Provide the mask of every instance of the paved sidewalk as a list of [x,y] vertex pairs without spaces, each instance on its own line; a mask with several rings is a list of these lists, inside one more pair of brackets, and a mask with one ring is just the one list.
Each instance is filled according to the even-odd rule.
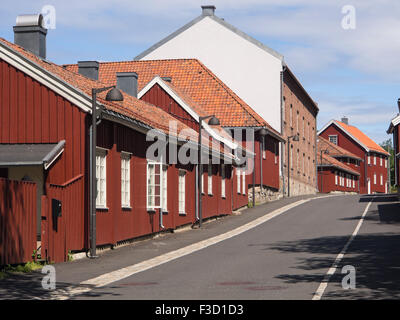
[[[115,270],[136,264],[158,256],[218,235],[234,229],[258,218],[268,213],[297,201],[327,195],[309,195],[282,199],[244,210],[238,215],[232,215],[223,217],[203,223],[202,229],[191,229],[180,232],[168,233],[164,233],[155,238],[141,241],[101,253],[97,259],[92,259],[84,258],[71,262],[55,264],[56,274],[57,289],[66,288],[72,286],[78,286],[80,282],[84,281]],[[44,276],[39,270],[27,275],[13,275],[0,281],[0,299],[30,299],[34,298],[45,299],[50,297],[50,292],[42,289],[41,282]]]

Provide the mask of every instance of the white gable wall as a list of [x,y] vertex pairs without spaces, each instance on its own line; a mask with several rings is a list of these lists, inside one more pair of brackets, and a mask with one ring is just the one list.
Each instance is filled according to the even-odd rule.
[[145,56],[140,60],[166,59],[189,58],[195,58],[199,60],[206,66],[230,88],[272,126],[276,131],[281,132],[281,84],[280,73],[282,69],[282,61],[209,17],[206,17],[200,21]]

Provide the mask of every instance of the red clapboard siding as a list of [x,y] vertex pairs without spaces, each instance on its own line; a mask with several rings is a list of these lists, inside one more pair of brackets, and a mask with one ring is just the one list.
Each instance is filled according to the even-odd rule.
[[36,183],[20,181],[16,181],[0,178],[0,265],[22,263],[27,262],[32,260],[32,255],[36,247],[36,192],[37,188]]

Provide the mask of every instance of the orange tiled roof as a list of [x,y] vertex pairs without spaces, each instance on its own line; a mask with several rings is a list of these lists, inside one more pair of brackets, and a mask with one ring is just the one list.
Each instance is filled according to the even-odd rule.
[[324,138],[320,136],[318,138],[318,149],[319,151],[323,150],[327,150],[328,151],[330,156],[335,157],[347,157],[352,158],[358,160],[363,160],[361,158],[346,150],[335,144]]
[[[222,126],[227,127],[260,127],[264,126],[276,135],[281,136],[277,131],[273,129],[270,125],[207,68],[201,62],[196,59],[168,59],[164,60],[129,61],[115,62],[101,62],[99,68],[99,79],[105,83],[112,85],[116,84],[116,72],[136,72],[138,75],[138,89],[139,91],[156,76],[165,77],[171,77],[173,85],[183,93],[190,97],[206,114],[214,114],[219,119]],[[70,65],[65,65],[67,69],[77,72],[79,67],[75,64]]]
[[355,175],[359,176],[360,174],[356,171],[350,167],[341,162],[329,155],[323,153],[322,156],[322,163],[321,160],[321,154],[318,154],[317,159],[317,165],[327,166],[331,166]]
[[[169,122],[174,120],[177,124],[178,134],[182,129],[191,129],[183,123],[177,120],[172,116],[155,106],[133,97],[123,92],[124,100],[120,102],[111,102],[105,100],[106,91],[98,94],[98,102],[102,103],[107,109],[119,113],[149,126],[160,130],[169,135]],[[0,42],[7,47],[16,52],[48,72],[65,82],[79,90],[83,93],[90,97],[92,88],[98,88],[107,86],[108,84],[101,81],[96,81],[69,70],[47,60],[41,59],[32,53],[19,46],[0,37]],[[194,130],[186,130],[185,133],[190,133],[188,138],[192,141],[197,143],[198,135]],[[205,142],[216,151],[226,153],[224,150],[216,150],[213,144]]]
[[364,145],[369,149],[376,152],[382,153],[383,154],[388,155],[390,154],[386,151],[366,135],[364,133],[354,126],[349,125],[339,121],[335,120],[334,122],[335,122],[352,136],[362,143]]

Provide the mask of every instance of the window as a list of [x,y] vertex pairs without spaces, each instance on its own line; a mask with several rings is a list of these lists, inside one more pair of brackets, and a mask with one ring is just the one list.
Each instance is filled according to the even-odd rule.
[[337,135],[329,135],[329,141],[334,144],[337,145]]
[[121,203],[122,207],[130,207],[130,162],[131,154],[122,152],[121,155]]
[[376,174],[374,172],[374,184],[376,184]]
[[178,184],[179,184],[178,188],[179,200],[178,198],[179,204],[179,214],[186,214],[185,205],[185,188],[186,172],[183,170],[179,170],[179,179]]
[[162,209],[165,213],[166,212],[168,211],[167,206],[167,179],[168,165],[163,165],[162,168]]
[[225,191],[226,187],[225,172],[225,165],[223,164],[221,164],[221,197],[224,198],[226,197]]
[[374,155],[374,165],[376,165],[376,155]]
[[385,166],[386,169],[387,167],[387,165],[388,159],[386,159],[384,160]]
[[278,162],[278,146],[276,142],[274,142],[274,163],[277,164]]
[[212,165],[208,165],[208,194],[211,195],[212,195]]
[[153,210],[161,207],[161,194],[160,196],[162,180],[161,174],[162,176],[162,170],[161,168],[162,164],[158,163],[153,163],[149,162],[147,165],[147,210]]
[[[204,175],[205,175],[204,171],[203,172],[202,170],[201,181],[201,191],[203,195],[205,193],[204,188]],[[204,168],[203,166],[203,171],[204,169]]]
[[236,169],[237,183],[237,193],[241,194],[240,193],[241,189],[240,186],[240,181],[241,173],[240,169]]
[[372,164],[371,163],[370,159],[370,155],[368,155],[368,165]]
[[262,156],[265,161],[266,158],[266,148],[265,141],[265,137],[262,137]]
[[96,207],[102,208],[106,208],[106,158],[107,152],[106,150],[97,148],[96,151],[96,179],[97,183],[96,198]]
[[355,178],[354,176],[353,183],[353,188],[355,188]]
[[380,178],[380,185],[383,185],[383,176],[381,173]]
[[293,106],[294,105],[290,104],[290,126],[293,127]]
[[380,160],[380,166],[382,166],[383,165],[382,160],[383,162],[383,157],[381,156],[379,156]]
[[337,185],[338,184],[338,180],[337,171],[335,171],[335,185]]
[[242,194],[244,194],[245,196],[246,192],[246,187],[245,174],[245,170],[242,170]]

